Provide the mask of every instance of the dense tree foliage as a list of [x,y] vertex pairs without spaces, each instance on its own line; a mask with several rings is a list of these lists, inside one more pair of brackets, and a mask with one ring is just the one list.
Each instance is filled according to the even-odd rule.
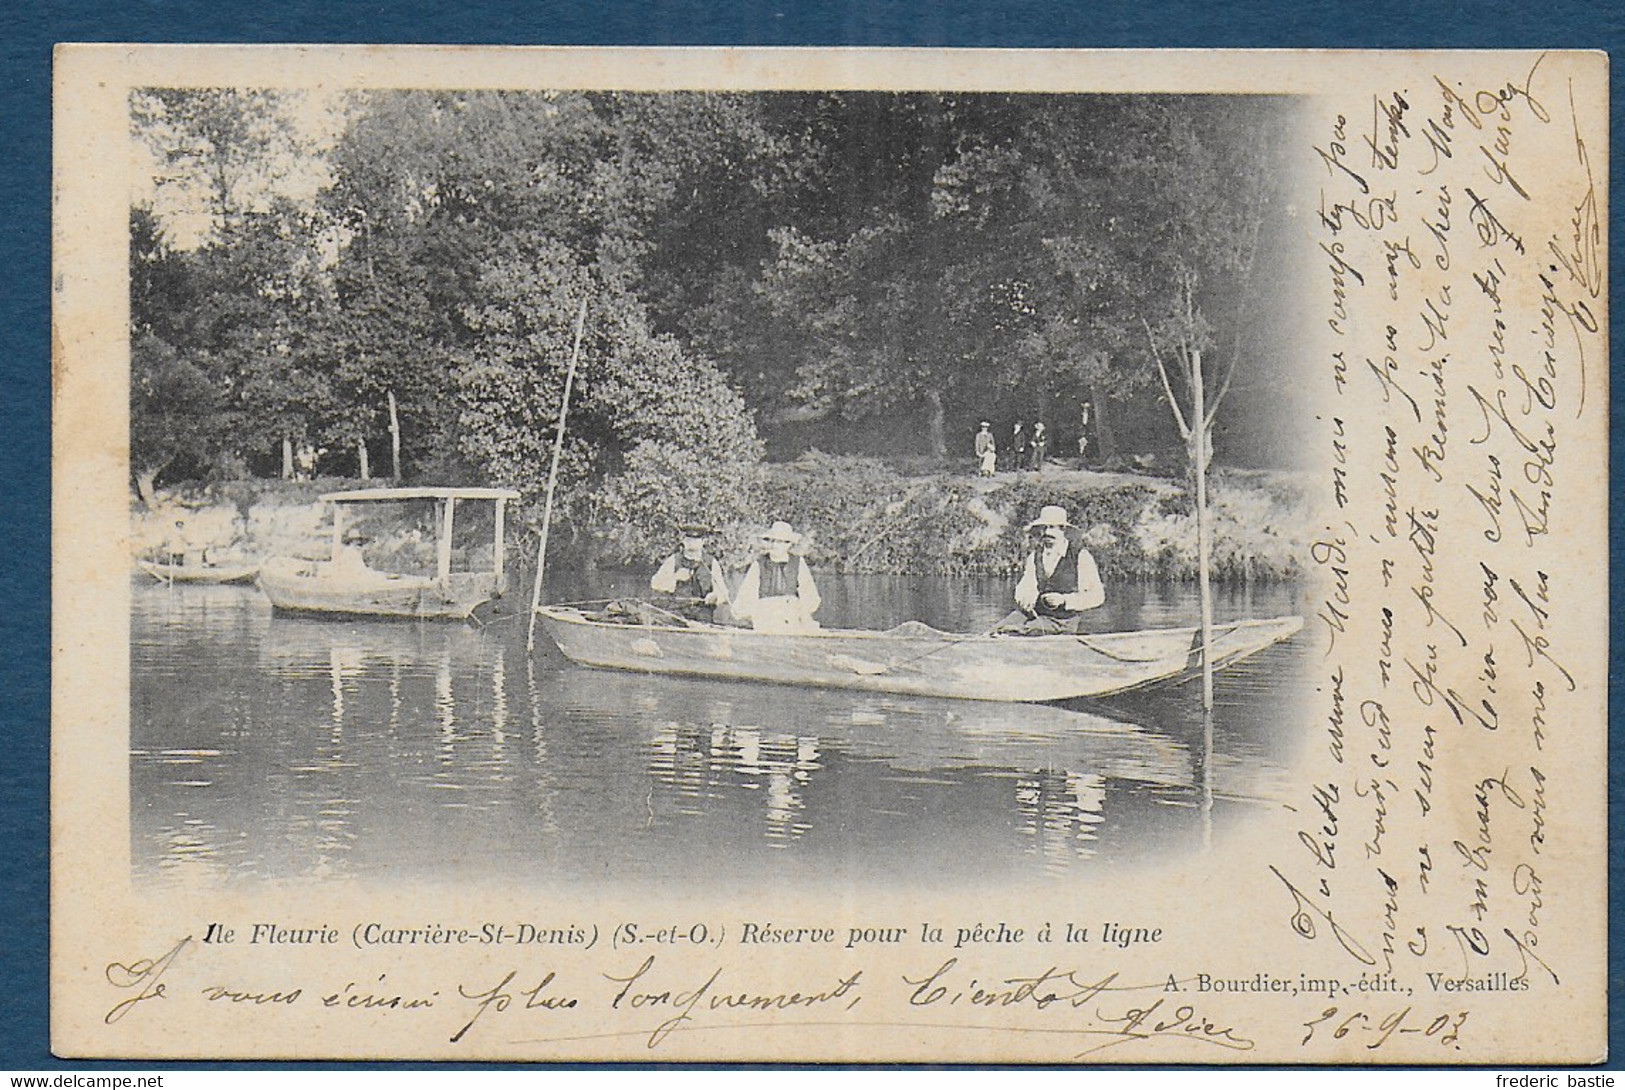
[[[132,458],[143,482],[274,468],[281,449],[322,450],[327,467],[353,473],[370,453],[375,472],[398,421],[405,475],[519,485],[535,498],[546,475],[578,306],[589,303],[564,466],[566,514],[649,524],[728,513],[740,467],[761,456],[757,433],[784,416],[917,421],[923,445],[942,455],[977,416],[1072,422],[1087,401],[1109,448],[1113,421],[1186,396],[1159,361],[1197,350],[1210,354],[1211,408],[1241,373],[1269,372],[1271,351],[1247,316],[1277,271],[1258,257],[1282,231],[1281,134],[1289,107],[1272,99],[819,93],[709,94],[374,92],[325,102],[331,144],[317,149],[292,120],[313,103],[259,91],[139,91],[131,103],[137,134],[154,152],[156,186],[192,194],[184,242],[177,213],[132,213]],[[309,199],[291,198],[278,180],[319,178]]]
[[332,271],[338,304],[327,330],[327,354],[342,383],[351,442],[375,430],[386,393],[395,393],[418,466],[520,487],[535,496],[545,478],[580,303],[589,304],[564,466],[566,513],[582,513],[591,494],[570,484],[624,473],[629,454],[643,444],[661,444],[725,466],[757,457],[755,434],[746,407],[712,364],[651,327],[644,291],[649,239],[677,199],[718,161],[732,161],[755,136],[737,115],[697,96],[622,100],[610,95],[420,94],[378,96],[360,105],[333,155],[334,182],[323,203],[347,235]]
[[981,414],[1071,420],[1085,400],[1093,403],[1098,424],[1109,430],[1111,407],[1152,393],[1155,355],[1144,329],[1206,346],[1221,332],[1228,366],[1260,347],[1249,334],[1242,302],[1258,291],[1256,268],[1261,234],[1280,230],[1284,103],[1265,100],[1075,96],[953,96],[843,95],[805,107],[832,162],[820,162],[815,184],[855,198],[834,206],[811,195],[793,205],[807,213],[767,232],[772,247],[757,270],[742,268],[714,284],[714,298],[689,324],[687,333],[726,363],[759,404],[863,416],[913,404],[924,410],[927,434],[940,446],[945,417],[960,429]]

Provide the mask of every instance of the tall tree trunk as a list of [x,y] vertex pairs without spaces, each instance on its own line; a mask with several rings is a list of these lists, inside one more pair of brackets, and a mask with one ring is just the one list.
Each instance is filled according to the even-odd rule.
[[369,454],[366,443],[365,438],[357,438],[357,445],[360,479],[364,481],[370,481],[371,477],[370,470]]
[[290,436],[284,435],[282,439],[282,479],[287,480],[293,479],[295,475],[294,454],[292,441]]
[[1117,457],[1118,449],[1107,411],[1107,400],[1098,380],[1091,379],[1089,383],[1090,398],[1093,406],[1092,426],[1094,433],[1091,444],[1096,452],[1096,458],[1103,464]]
[[945,412],[939,390],[933,388],[926,392],[925,398],[930,411],[928,422],[928,434],[932,452],[938,459],[945,459],[947,455]]
[[134,474],[135,485],[139,497],[144,505],[149,508],[153,507],[156,499],[155,484],[158,469],[143,469]]
[[387,393],[387,401],[389,413],[389,425],[391,436],[392,468],[392,478],[394,483],[398,485],[401,479],[401,436],[396,397],[391,389]]

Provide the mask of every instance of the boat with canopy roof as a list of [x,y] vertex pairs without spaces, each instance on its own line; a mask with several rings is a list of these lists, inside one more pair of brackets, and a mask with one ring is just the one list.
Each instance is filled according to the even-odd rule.
[[[461,620],[469,618],[476,608],[506,594],[504,550],[506,504],[519,498],[517,491],[494,488],[395,487],[325,493],[320,499],[332,506],[332,556],[328,561],[276,556],[260,567],[258,584],[278,612],[323,617],[388,617]],[[400,573],[369,568],[359,548],[346,542],[345,533],[351,507],[387,503],[433,503],[436,532],[436,564],[433,574]],[[453,532],[459,504],[494,503],[491,568],[484,570],[454,570]]]

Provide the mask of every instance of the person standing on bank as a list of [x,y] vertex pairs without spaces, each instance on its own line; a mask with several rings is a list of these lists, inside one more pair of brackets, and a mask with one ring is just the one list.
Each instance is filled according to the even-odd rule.
[[984,477],[993,477],[996,467],[996,444],[988,421],[981,421],[980,430],[975,438],[975,452],[979,465],[979,476]]
[[1064,508],[1047,504],[1027,529],[1038,537],[1025,559],[1023,573],[1013,593],[1018,609],[1005,618],[994,631],[1000,634],[1027,635],[1075,634],[1082,631],[1083,614],[1104,604],[1105,594],[1095,560],[1082,543],[1081,534],[1073,527]]
[[689,619],[709,623],[715,622],[718,610],[728,605],[729,597],[726,583],[720,564],[706,551],[706,542],[713,532],[707,527],[696,524],[685,524],[679,527],[681,545],[678,551],[667,557],[649,583],[655,593],[674,597],[673,611]]
[[1012,436],[1011,457],[1011,467],[1018,472],[1025,468],[1028,452],[1027,439],[1022,422],[1018,420],[1014,425]]
[[793,555],[790,550],[800,539],[788,522],[776,521],[764,536],[766,552],[755,559],[748,568],[733,606],[734,615],[759,631],[790,633],[816,630],[819,626],[812,616],[820,606],[821,600],[810,567],[801,556]]
[[1035,472],[1042,471],[1047,453],[1048,442],[1046,427],[1042,421],[1037,421],[1034,425],[1030,446],[1031,452],[1031,467]]

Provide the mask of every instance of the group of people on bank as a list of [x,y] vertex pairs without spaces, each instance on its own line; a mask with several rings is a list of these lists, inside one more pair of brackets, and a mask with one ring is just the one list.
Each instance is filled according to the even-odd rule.
[[[750,563],[736,592],[731,594],[723,568],[708,546],[714,531],[699,524],[680,526],[681,547],[665,558],[650,582],[659,606],[690,620],[747,626],[759,631],[794,633],[818,630],[815,614],[822,603],[811,566],[793,549],[801,539],[789,523],[777,520],[761,538],[762,550]],[[1105,594],[1097,566],[1064,508],[1049,504],[1027,527],[1031,539],[1013,595],[1016,608],[994,628],[994,634],[1043,635],[1080,632],[1085,613],[1104,604]]]
[[[1014,425],[1009,446],[1002,460],[1003,467],[1008,470],[1018,471],[1028,469],[1036,472],[1042,470],[1049,451],[1050,441],[1045,424],[1041,421],[1034,422],[1030,434],[1022,421],[1017,421]],[[982,421],[974,442],[979,476],[990,477],[1000,468],[1001,461],[999,447],[989,421]]]

